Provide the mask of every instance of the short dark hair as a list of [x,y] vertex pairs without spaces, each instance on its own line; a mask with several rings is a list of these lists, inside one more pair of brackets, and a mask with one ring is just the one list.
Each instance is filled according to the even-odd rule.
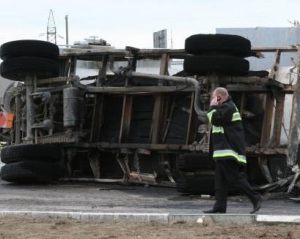
[[228,100],[229,94],[226,88],[222,87],[219,87],[215,89],[214,92],[215,94],[219,95],[226,100],[227,98]]

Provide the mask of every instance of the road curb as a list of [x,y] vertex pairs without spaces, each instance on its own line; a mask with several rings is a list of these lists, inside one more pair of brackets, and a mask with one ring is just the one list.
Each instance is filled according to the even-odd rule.
[[279,215],[257,215],[257,219],[256,220],[257,222],[270,223],[300,223],[300,216]]
[[241,214],[185,214],[163,213],[101,213],[79,212],[68,212],[46,211],[0,211],[0,218],[11,217],[31,218],[40,219],[68,219],[80,221],[95,222],[117,221],[144,222],[149,222],[172,223],[182,221],[204,223],[218,223],[241,224],[268,223],[300,223],[300,216],[274,215],[263,215]]
[[100,222],[109,221],[132,221],[149,222],[154,221],[167,223],[169,214],[153,213],[97,213],[75,212],[64,212],[42,211],[0,211],[0,217],[9,217],[7,216],[16,217],[36,218],[47,219],[72,219],[80,221]]
[[244,224],[248,224],[255,223],[256,219],[256,215],[248,214],[169,214],[169,222],[178,221],[191,221],[198,222],[221,223],[225,223]]

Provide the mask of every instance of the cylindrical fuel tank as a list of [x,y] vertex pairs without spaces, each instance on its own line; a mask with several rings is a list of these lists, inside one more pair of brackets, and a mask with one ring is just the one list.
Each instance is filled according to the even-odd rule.
[[63,90],[63,105],[64,109],[63,114],[64,127],[72,127],[77,126],[80,120],[80,112],[81,105],[80,103],[82,99],[80,97],[79,93],[79,89],[75,88],[67,88]]

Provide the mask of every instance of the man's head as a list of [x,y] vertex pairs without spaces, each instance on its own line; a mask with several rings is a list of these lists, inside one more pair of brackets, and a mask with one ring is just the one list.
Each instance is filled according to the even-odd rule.
[[[221,105],[224,102],[228,100],[229,96],[229,94],[226,88],[220,87],[216,88],[213,92],[212,99],[213,103],[214,101],[214,105]],[[218,103],[216,104],[215,103],[216,101]]]

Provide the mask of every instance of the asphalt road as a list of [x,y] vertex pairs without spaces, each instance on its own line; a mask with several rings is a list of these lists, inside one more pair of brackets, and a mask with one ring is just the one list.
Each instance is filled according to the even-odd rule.
[[[0,180],[0,211],[46,211],[69,212],[119,213],[167,213],[190,214],[201,214],[203,210],[210,209],[214,202],[214,197],[206,198],[198,196],[185,196],[178,193],[175,189],[171,188],[147,187],[141,186],[110,184],[63,182],[47,185],[23,185],[11,184]],[[286,198],[287,199],[266,200],[263,202],[262,207],[258,214],[271,215],[300,215],[300,210],[299,203]],[[252,206],[249,200],[243,196],[229,196],[227,213],[234,214],[247,214],[251,211]]]

